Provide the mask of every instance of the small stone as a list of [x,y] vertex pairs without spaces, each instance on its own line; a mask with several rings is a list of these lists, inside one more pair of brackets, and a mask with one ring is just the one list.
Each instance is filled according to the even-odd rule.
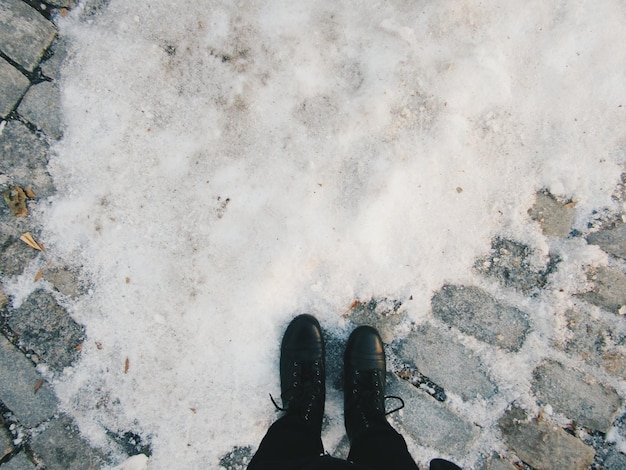
[[36,466],[27,456],[23,450],[6,463],[2,464],[2,470],[35,470]]
[[533,372],[533,378],[532,389],[540,403],[550,405],[556,411],[575,421],[576,423],[591,429],[606,432],[613,422],[617,411],[621,405],[621,400],[616,390],[609,386],[599,384],[592,378],[580,372],[566,368],[563,364],[551,360],[542,362]]
[[[45,382],[41,383],[42,378],[37,372],[34,365],[14,346],[4,336],[0,335],[0,377],[4,378],[0,382],[0,399],[14,414],[21,423],[28,428],[32,428],[50,417],[56,412],[57,400],[50,386]],[[36,393],[35,389],[38,384],[41,384]]]
[[29,71],[33,71],[38,64],[45,51],[49,46],[56,35],[56,29],[52,23],[44,18],[41,14],[21,0],[3,0],[0,4],[0,50],[17,63]]
[[42,290],[37,290],[28,297],[21,306],[10,315],[8,322],[11,329],[19,335],[20,344],[26,348],[35,351],[55,372],[60,372],[66,367],[70,366],[79,354],[76,347],[84,342],[84,331],[55,300],[50,294]]
[[55,84],[48,82],[44,82],[32,86],[25,95],[18,109],[18,113],[29,122],[40,129],[51,138],[57,140],[62,137],[62,127],[60,103],[60,90]]
[[541,191],[536,194],[536,201],[534,205],[528,212],[531,218],[539,223],[545,236],[564,238],[568,236],[576,214],[575,205],[571,203],[561,203],[551,194],[545,191]]
[[597,245],[604,251],[614,256],[621,258],[626,259],[626,224],[620,221],[612,226],[591,234],[587,238],[587,242],[591,245]]
[[424,375],[447,391],[451,391],[459,395],[465,400],[471,400],[479,397],[488,398],[496,394],[496,388],[487,375],[481,362],[467,347],[456,341],[452,334],[447,334],[430,325],[421,325],[401,343],[398,354],[400,359],[415,364],[420,373]]
[[252,448],[248,446],[243,447],[237,446],[225,455],[220,458],[220,466],[227,469],[232,470],[246,470],[250,461],[252,457]]
[[494,298],[486,292],[476,287],[470,287],[446,285],[432,297],[432,309],[435,316],[450,325],[456,327],[463,332],[489,344],[511,351],[518,351],[521,347],[530,327],[527,315],[519,309],[501,304]]
[[5,60],[0,57],[0,118],[5,118],[15,107],[17,103],[24,94],[30,85],[30,81],[21,73]]
[[606,309],[614,313],[619,314],[622,307],[626,306],[626,276],[621,271],[603,266],[592,269],[589,273],[589,279],[593,284],[593,289],[589,292],[582,293],[577,295],[586,301],[590,303]]
[[47,429],[32,438],[31,447],[36,454],[42,458],[46,469],[55,470],[98,470],[104,466],[106,459],[100,451],[91,447],[80,435],[76,425],[69,416],[62,415],[61,417],[52,421]]
[[522,461],[538,469],[552,469],[587,470],[592,462],[595,455],[594,449],[586,445],[578,439],[568,434],[558,427],[544,420],[540,422],[534,419],[529,421],[525,413],[518,408],[514,407],[505,413],[499,421],[499,425],[505,440]]
[[438,450],[442,455],[446,454],[456,458],[461,458],[466,456],[472,444],[479,434],[478,428],[470,422],[459,416],[452,411],[444,404],[438,401],[409,384],[393,376],[387,380],[388,394],[401,396],[405,402],[405,407],[396,417],[411,439],[419,445],[427,446]]

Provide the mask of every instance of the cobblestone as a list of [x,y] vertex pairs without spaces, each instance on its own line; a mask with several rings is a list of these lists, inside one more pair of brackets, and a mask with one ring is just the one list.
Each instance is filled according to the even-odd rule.
[[446,285],[432,297],[432,309],[434,315],[450,325],[456,327],[463,332],[489,344],[513,351],[518,351],[521,347],[529,329],[528,315],[516,308],[507,306],[500,303],[490,295],[481,289],[474,287],[456,286]]
[[559,202],[553,195],[546,191],[541,191],[536,194],[536,201],[533,207],[528,211],[531,218],[539,223],[545,236],[564,238],[568,236],[576,214],[575,205],[571,201],[565,202]]
[[18,102],[22,97],[30,85],[30,80],[21,73],[5,60],[0,57],[0,118],[5,118],[15,107]]
[[595,454],[594,450],[558,427],[544,420],[540,421],[535,419],[529,420],[523,411],[515,407],[505,413],[498,423],[505,439],[521,460],[537,469],[553,469],[584,470],[588,468],[593,460]]
[[626,225],[621,220],[597,232],[590,234],[587,238],[587,242],[592,245],[596,245],[606,252],[614,256],[621,258],[626,258]]
[[21,452],[13,457],[9,462],[2,465],[2,470],[34,470],[36,467],[34,463],[29,459],[25,452]]
[[594,378],[586,374],[567,368],[563,364],[553,361],[545,361],[536,368],[533,373],[533,390],[540,402],[551,405],[553,409],[579,424],[592,429],[606,432],[613,422],[616,413],[621,404],[620,397],[614,389],[608,386],[599,384]]
[[18,121],[8,121],[0,136],[0,151],[3,157],[0,161],[0,174],[8,175],[9,179],[8,183],[12,185],[19,185],[23,187],[31,186],[38,198],[46,197],[54,193],[54,187],[50,176],[46,169],[49,147],[45,140],[31,132],[26,125]]
[[11,436],[4,428],[0,427],[0,460],[12,452],[13,448],[11,444]]
[[463,457],[468,452],[471,445],[478,436],[479,432],[477,427],[454,413],[447,406],[402,380],[392,377],[388,382],[388,392],[393,395],[402,396],[406,405],[399,420],[412,439],[418,444],[444,450],[451,456],[457,458]]
[[593,283],[593,287],[591,291],[579,294],[581,298],[590,303],[606,309],[617,314],[622,313],[626,313],[623,309],[626,305],[626,276],[622,272],[615,269],[603,266],[599,266],[589,271],[589,280]]
[[534,266],[531,260],[533,252],[529,246],[504,238],[495,238],[492,242],[490,254],[478,260],[475,264],[475,269],[480,273],[493,278],[506,287],[515,289],[527,295],[532,295],[547,284],[548,276],[555,270],[559,260],[556,256],[550,256],[545,266]]
[[60,104],[60,91],[56,84],[49,82],[42,82],[42,83],[32,86],[25,95],[18,109],[19,114],[28,121],[44,132],[48,136],[53,139],[60,139],[62,135],[62,130]]
[[62,415],[57,419],[53,420],[45,431],[33,437],[31,447],[33,451],[44,463],[46,470],[99,470],[106,462],[106,457],[100,452],[93,448],[81,437],[75,424],[69,417]]
[[555,347],[594,366],[599,366],[611,374],[622,379],[626,379],[626,356],[619,347],[626,342],[625,336],[616,330],[614,322],[609,322],[599,318],[591,318],[588,314],[575,310],[569,310],[564,313],[567,324],[568,336],[561,340],[554,340]]
[[517,470],[517,467],[508,461],[505,460],[493,453],[485,463],[484,470]]
[[40,289],[30,295],[19,309],[15,310],[9,317],[8,324],[13,331],[19,335],[20,344],[27,349],[35,351],[54,371],[60,372],[77,358],[79,353],[76,347],[82,344],[84,337],[84,331],[56,301],[50,294]]
[[0,50],[9,57],[28,71],[33,71],[56,35],[56,28],[39,13],[21,0],[3,0],[0,4]]
[[465,346],[457,342],[452,334],[447,334],[432,326],[425,324],[418,327],[409,335],[399,348],[399,355],[402,360],[412,362],[421,373],[446,390],[457,394],[466,400],[471,400],[479,397],[488,398],[494,395],[496,391],[496,387],[485,372],[480,360]]
[[0,399],[14,414],[21,424],[29,428],[33,427],[52,416],[56,412],[57,400],[51,388],[43,379],[36,370],[34,365],[14,346],[0,334],[0,376],[4,378],[0,383]]

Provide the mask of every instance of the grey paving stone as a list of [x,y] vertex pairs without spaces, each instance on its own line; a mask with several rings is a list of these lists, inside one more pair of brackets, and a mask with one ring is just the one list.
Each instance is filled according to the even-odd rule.
[[49,46],[56,35],[56,30],[55,26],[34,9],[29,6],[21,0],[3,0],[0,4],[0,50],[14,61],[29,71],[34,71],[45,51]]
[[60,103],[60,91],[57,85],[50,82],[42,82],[42,83],[32,86],[25,95],[18,109],[18,113],[29,122],[33,124],[43,131],[48,137],[59,140],[62,136],[62,123]]
[[476,287],[446,285],[432,297],[432,309],[435,316],[450,325],[456,327],[463,332],[489,344],[511,351],[518,351],[521,347],[530,327],[527,315],[519,309],[502,304],[486,292]]
[[596,245],[606,252],[614,256],[622,258],[626,258],[626,224],[620,221],[611,226],[587,236],[587,242],[591,245]]
[[46,0],[46,2],[50,5],[58,7],[69,8],[71,7],[71,1],[69,0]]
[[626,343],[626,339],[614,327],[614,323],[597,318],[591,318],[585,313],[574,310],[567,310],[565,314],[569,335],[563,342],[557,341],[553,342],[555,347],[594,366],[599,366],[611,374],[626,380],[626,355],[619,349],[612,344],[621,344]]
[[43,460],[46,470],[99,470],[106,463],[106,459],[102,453],[92,447],[81,437],[75,423],[68,417],[63,414],[60,418],[53,420],[45,431],[33,437],[31,444],[32,451]]
[[46,141],[33,133],[22,123],[18,121],[9,121],[0,133],[0,170],[0,174],[8,175],[11,185],[30,186],[40,199],[54,194],[54,187],[50,176],[46,168],[48,161],[48,154],[49,146]]
[[477,260],[474,266],[479,273],[495,278],[498,282],[507,287],[515,289],[525,294],[533,294],[548,283],[548,276],[555,270],[559,260],[551,254],[546,266],[536,267],[531,264],[532,249],[525,244],[502,238],[494,238],[490,254]]
[[578,296],[590,303],[606,309],[615,313],[620,313],[620,309],[626,306],[626,276],[620,271],[604,266],[600,266],[589,272],[589,279],[593,284],[593,289],[589,292],[578,294]]
[[55,81],[60,81],[62,65],[67,57],[67,51],[68,43],[64,36],[59,36],[51,46],[52,56],[44,62],[41,63],[41,72],[47,77]]
[[485,463],[484,468],[486,470],[518,470],[517,467],[510,462],[501,458],[501,457],[496,454],[492,454],[489,458]]
[[534,370],[532,388],[539,402],[551,405],[553,409],[579,424],[598,431],[606,432],[613,422],[617,411],[621,405],[621,400],[618,394],[612,387],[600,384],[593,378],[578,371],[569,369],[559,362],[549,360],[542,363]]
[[11,436],[8,431],[4,428],[0,426],[0,460],[4,458],[7,455],[11,453],[13,449]]
[[541,191],[536,194],[536,202],[528,212],[531,218],[539,223],[545,236],[566,238],[568,236],[576,214],[575,206],[571,203],[564,203],[560,202],[551,194],[545,191]]
[[568,434],[556,426],[546,421],[528,420],[526,414],[518,408],[513,408],[507,411],[499,421],[499,425],[505,440],[518,456],[522,460],[536,469],[552,469],[587,470],[593,460],[595,453],[594,449],[586,445],[578,439]]
[[41,255],[36,251],[29,247],[19,239],[14,237],[10,237],[7,242],[1,245],[0,258],[0,275],[7,276],[13,276],[21,274],[23,270],[30,261]]
[[0,57],[0,118],[4,118],[13,110],[20,99],[24,94],[30,85],[30,81],[20,72],[4,59]]
[[77,280],[77,274],[68,268],[52,268],[45,271],[43,278],[51,282],[56,289],[63,294],[71,298],[77,298],[83,291],[82,287]]
[[457,342],[451,334],[446,334],[438,329],[429,325],[420,325],[400,344],[398,354],[401,360],[413,363],[421,373],[446,390],[459,394],[464,400],[469,400],[479,397],[488,398],[496,394],[496,387],[488,377],[480,360],[468,348]]
[[34,470],[36,467],[34,463],[28,458],[26,454],[22,451],[11,459],[8,463],[2,464],[0,468],[3,470]]
[[402,412],[394,418],[401,422],[409,437],[418,444],[437,449],[441,452],[454,457],[459,458],[466,456],[471,445],[479,434],[478,428],[453,412],[444,404],[440,402],[406,382],[392,376],[388,378],[387,387],[389,394],[401,396],[404,400],[406,405]]
[[84,341],[84,331],[56,301],[50,294],[42,290],[37,290],[30,295],[19,308],[11,313],[7,322],[10,328],[19,335],[19,341],[21,345],[36,352],[54,371],[59,372],[72,363],[80,353],[75,348]]
[[4,378],[0,382],[0,399],[14,414],[23,425],[30,428],[51,417],[56,411],[57,399],[49,385],[45,382],[41,382],[42,378],[36,370],[34,365],[14,346],[4,336],[0,335],[0,377]]

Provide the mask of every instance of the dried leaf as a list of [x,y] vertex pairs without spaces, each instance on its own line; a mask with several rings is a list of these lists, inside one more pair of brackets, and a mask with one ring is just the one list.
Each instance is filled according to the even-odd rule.
[[35,277],[34,278],[34,282],[37,283],[43,277],[44,271],[45,268],[41,268],[37,273]]
[[576,200],[568,203],[563,206],[565,208],[575,207],[577,204]]
[[128,284],[131,282],[131,279],[128,277],[125,278],[125,283]]
[[30,186],[29,186],[25,188],[25,195],[30,199],[34,199],[36,198],[36,194]]
[[20,241],[21,240],[29,246],[34,249],[40,251],[44,251],[41,245],[36,242],[30,232],[27,232],[20,237]]
[[103,346],[101,342],[97,341],[96,340],[95,344],[98,350],[102,350],[103,348]]
[[82,351],[83,347],[83,346],[84,345],[80,344],[76,346],[75,349],[77,351]]
[[190,409],[195,415],[197,412],[196,408],[192,408],[194,407],[188,409]]
[[128,373],[130,365],[130,362],[128,356],[125,361],[125,367],[124,372],[125,374]]
[[36,394],[42,386],[44,384],[44,380],[42,379],[40,379],[36,384],[34,388],[34,393]]

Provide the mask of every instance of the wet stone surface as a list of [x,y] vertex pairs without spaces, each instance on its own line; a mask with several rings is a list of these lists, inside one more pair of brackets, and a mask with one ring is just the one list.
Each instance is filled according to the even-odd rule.
[[4,118],[13,110],[20,99],[24,94],[30,85],[29,79],[21,73],[8,62],[0,57],[0,118]]
[[587,242],[591,245],[597,245],[604,251],[614,256],[621,258],[626,258],[626,224],[620,220],[599,231],[591,234],[587,236]]
[[570,201],[566,201],[560,202],[551,194],[547,191],[541,191],[536,194],[536,202],[528,212],[531,218],[539,223],[545,236],[566,238],[569,234],[576,214],[575,204]]

